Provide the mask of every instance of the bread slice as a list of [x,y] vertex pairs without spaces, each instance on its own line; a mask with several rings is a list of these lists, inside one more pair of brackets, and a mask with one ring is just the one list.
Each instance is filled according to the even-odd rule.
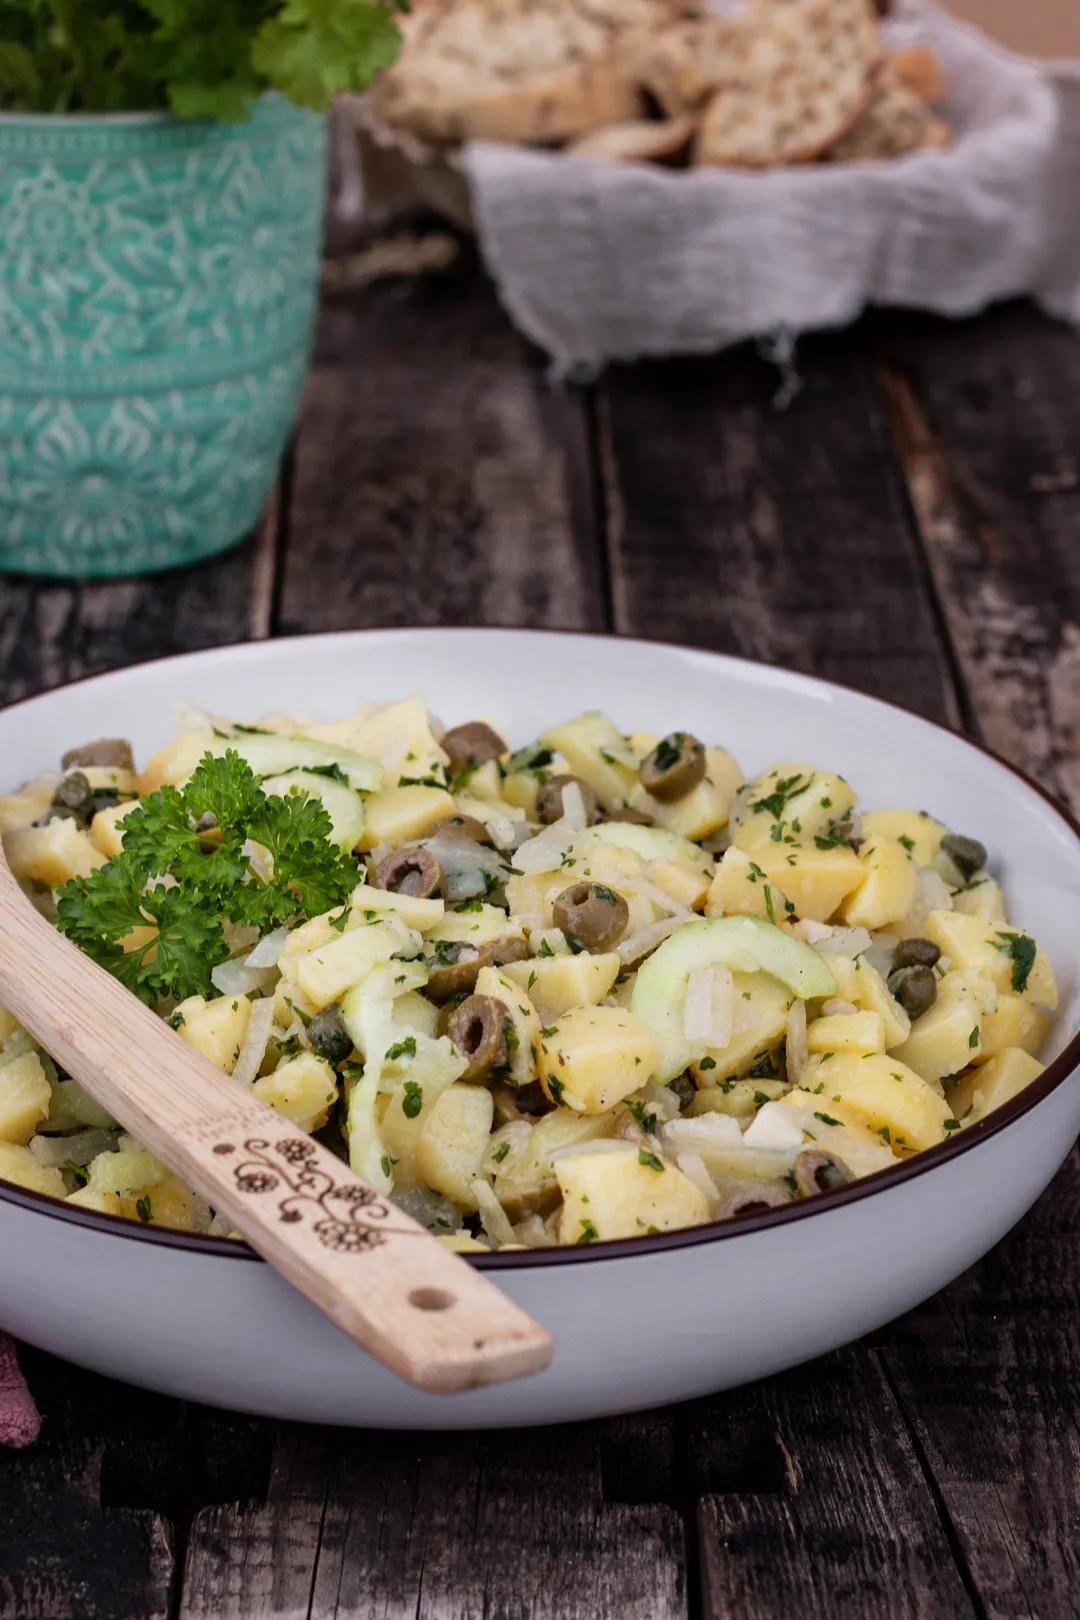
[[719,86],[727,81],[744,38],[745,26],[741,18],[714,14],[707,17],[687,20],[669,27],[659,35],[643,31],[635,36],[630,46],[641,83],[671,118],[697,110]]
[[705,107],[695,148],[695,161],[700,164],[763,168],[813,161],[837,142],[853,126],[874,95],[873,76],[881,57],[880,36],[871,0],[754,0],[744,17],[745,31],[724,81]]
[[890,55],[887,65],[887,72],[894,81],[904,84],[928,104],[937,104],[943,99],[945,92],[944,69],[938,56],[930,46],[915,45],[896,50]]
[[874,97],[849,131],[830,149],[828,156],[834,162],[879,161],[893,159],[918,151],[946,148],[952,140],[948,125],[929,106],[921,94],[896,77],[894,71],[881,74]]
[[687,153],[694,128],[691,118],[684,117],[662,121],[641,121],[602,128],[580,138],[565,148],[567,155],[623,162],[673,162]]
[[382,78],[374,95],[378,114],[387,124],[403,128],[434,144],[452,144],[471,139],[517,142],[559,143],[606,125],[636,120],[642,113],[642,98],[625,44],[639,29],[657,30],[683,14],[686,0],[436,0],[429,4],[409,29],[397,62]]

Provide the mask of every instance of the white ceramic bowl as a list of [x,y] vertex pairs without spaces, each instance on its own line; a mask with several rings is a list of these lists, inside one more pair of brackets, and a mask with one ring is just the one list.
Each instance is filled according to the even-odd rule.
[[1030,782],[977,746],[892,706],[784,671],[674,647],[583,636],[460,630],[357,633],[241,646],[162,661],[79,683],[0,712],[0,752],[6,786],[54,765],[63,748],[103,733],[129,735],[143,758],[171,734],[169,700],[181,696],[242,719],[270,709],[301,707],[328,716],[346,712],[361,698],[387,700],[419,689],[449,723],[485,714],[522,745],[554,718],[601,706],[625,729],[686,729],[729,746],[749,771],[788,757],[820,764],[848,776],[865,805],[922,807],[985,842],[1004,880],[1012,917],[1035,934],[1057,968],[1062,994],[1044,1076],[990,1119],[897,1167],[804,1205],[681,1233],[577,1248],[480,1258],[477,1262],[553,1332],[557,1350],[550,1370],[523,1382],[452,1396],[421,1395],[372,1362],[249,1251],[224,1241],[175,1235],[68,1208],[61,1202],[0,1185],[0,1321],[19,1337],[102,1372],[175,1395],[292,1419],[381,1427],[475,1427],[556,1422],[658,1405],[764,1376],[852,1340],[922,1301],[980,1257],[1016,1222],[1051,1179],[1080,1129],[1080,976],[1075,931],[1080,898],[1080,831]]

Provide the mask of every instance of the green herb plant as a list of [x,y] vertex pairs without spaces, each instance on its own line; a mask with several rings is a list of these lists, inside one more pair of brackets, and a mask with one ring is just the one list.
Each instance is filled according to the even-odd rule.
[[7,111],[59,114],[169,110],[183,118],[243,119],[258,96],[273,89],[303,107],[323,111],[337,93],[362,91],[394,58],[401,38],[393,19],[403,0],[147,0],[0,0],[0,107]]
[[343,903],[358,880],[356,864],[333,843],[330,818],[319,801],[298,795],[265,795],[249,765],[231,750],[220,756],[205,756],[183,789],[167,786],[144,798],[124,819],[122,853],[86,877],[72,879],[58,891],[57,923],[61,931],[149,1005],[162,998],[212,993],[211,969],[230,958],[223,925],[254,926],[263,932],[322,913]]

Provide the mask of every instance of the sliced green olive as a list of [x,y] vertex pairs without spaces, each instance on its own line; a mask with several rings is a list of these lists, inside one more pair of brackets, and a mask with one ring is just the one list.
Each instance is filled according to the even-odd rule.
[[602,952],[611,950],[625,932],[629,919],[629,910],[626,900],[614,890],[602,884],[581,882],[569,887],[559,894],[553,904],[553,920],[570,941],[589,951]]
[[316,1054],[336,1066],[348,1058],[353,1048],[353,1043],[345,1027],[340,1008],[337,1004],[332,1004],[319,1011],[311,1020],[307,1027],[307,1037],[312,1049]]
[[699,784],[705,776],[706,762],[704,745],[689,733],[675,732],[662,739],[639,766],[639,777],[642,785],[657,798],[665,802],[683,797]]
[[438,861],[427,850],[417,846],[408,846],[395,851],[383,859],[375,869],[374,887],[419,898],[429,898],[438,893],[442,880],[442,871]]
[[506,1026],[508,1015],[502,1003],[492,997],[474,994],[466,998],[454,1011],[447,1024],[447,1033],[459,1052],[467,1061],[467,1066],[461,1078],[466,1081],[478,1081],[486,1078],[507,1062]]
[[429,998],[437,1003],[444,1003],[473,991],[480,970],[487,966],[499,966],[529,957],[529,948],[522,938],[504,937],[478,946],[462,941],[434,941],[434,963],[430,967],[426,990]]
[[82,813],[90,800],[92,790],[88,779],[82,771],[75,770],[68,773],[58,785],[54,793],[52,803],[54,808],[63,808]]
[[915,965],[895,969],[888,977],[888,988],[913,1021],[917,1020],[934,1004],[937,994],[937,977],[932,968],[925,965]]
[[793,1166],[793,1174],[799,1193],[805,1197],[832,1190],[851,1183],[854,1179],[853,1173],[843,1160],[832,1154],[819,1150],[806,1149],[796,1155]]
[[965,882],[969,880],[986,865],[988,854],[984,845],[977,839],[949,833],[942,838],[940,846],[941,851],[950,858]]
[[587,824],[591,825],[596,821],[599,811],[598,799],[592,788],[580,778],[572,775],[560,774],[550,778],[541,789],[537,798],[537,814],[540,821],[549,825],[559,820],[564,813],[563,800],[563,790],[570,784],[576,785],[581,792]]
[[112,738],[102,738],[69,750],[62,756],[61,769],[66,772],[77,767],[102,767],[130,771],[134,771],[134,758],[130,742],[124,739]]
[[458,726],[445,733],[440,744],[449,757],[451,772],[456,772],[479,765],[506,752],[508,744],[487,722],[473,721]]
[[644,811],[628,806],[624,806],[609,813],[606,820],[644,826],[654,826],[654,818]]
[[477,818],[464,814],[456,813],[440,819],[427,833],[426,837],[457,837],[467,839],[483,845],[491,845],[491,838],[488,828]]
[[746,1183],[727,1194],[717,1211],[716,1218],[723,1219],[760,1214],[789,1204],[794,1200],[791,1191],[778,1183],[763,1181]]
[[912,937],[899,942],[893,954],[892,968],[896,970],[907,967],[920,966],[931,968],[935,966],[941,955],[940,949],[933,941],[920,937]]

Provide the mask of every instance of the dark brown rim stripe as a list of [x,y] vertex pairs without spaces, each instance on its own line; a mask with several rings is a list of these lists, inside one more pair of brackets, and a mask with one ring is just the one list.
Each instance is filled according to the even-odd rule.
[[[512,1270],[564,1264],[581,1265],[720,1242],[799,1221],[852,1204],[938,1168],[979,1147],[1037,1107],[1080,1066],[1080,1031],[1035,1081],[983,1121],[902,1162],[815,1198],[760,1214],[665,1233],[578,1246],[464,1256],[483,1270]],[[226,1259],[262,1263],[261,1257],[238,1241],[140,1225],[128,1219],[72,1207],[62,1200],[0,1182],[0,1200],[49,1218],[94,1229],[110,1237]],[[426,633],[492,636],[520,635],[617,641],[644,649],[657,647],[754,668],[776,668],[762,660],[753,660],[680,644],[585,631],[515,630],[509,627],[404,627],[277,638],[302,643],[388,638]],[[1080,824],[1052,795],[1023,771],[978,740],[925,717],[909,707],[834,682],[784,670],[798,680],[900,712],[991,759],[1047,803],[1080,845]],[[150,664],[166,664],[250,648],[264,650],[268,643],[237,642],[190,653],[167,655],[60,685],[53,692],[121,675]],[[30,705],[49,695],[47,691],[0,710],[0,716]]]

